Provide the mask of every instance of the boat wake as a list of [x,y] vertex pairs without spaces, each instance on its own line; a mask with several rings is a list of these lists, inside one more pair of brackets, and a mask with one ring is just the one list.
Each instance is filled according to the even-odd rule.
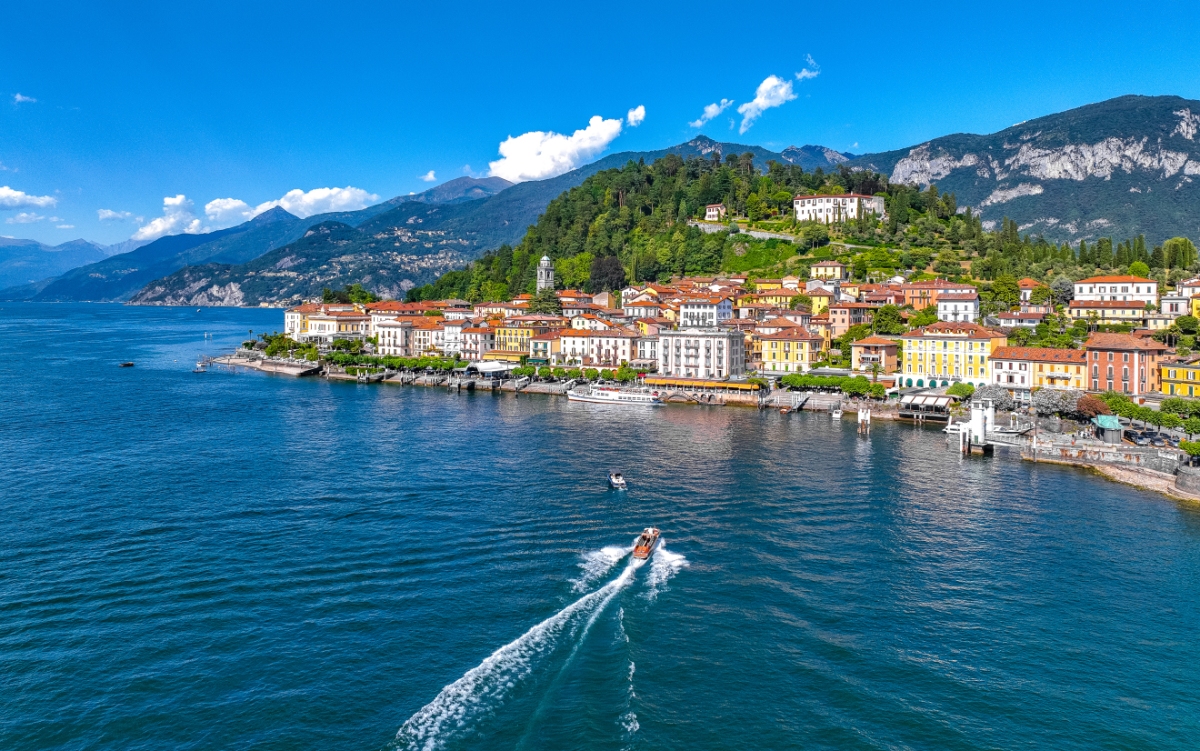
[[672,552],[666,549],[665,542],[660,542],[651,559],[651,565],[646,584],[646,591],[642,597],[652,602],[657,598],[659,592],[666,588],[666,583],[681,569],[688,565],[687,559],[683,555]]
[[584,554],[580,564],[582,571],[579,577],[573,581],[573,589],[577,592],[584,592],[597,580],[609,572],[618,562],[632,551],[632,547],[607,546],[601,549]]
[[[583,596],[494,652],[480,664],[446,687],[428,704],[407,720],[398,731],[393,748],[426,751],[441,748],[449,738],[472,734],[477,722],[490,716],[503,703],[515,686],[532,672],[538,660],[555,649],[561,636],[568,631],[574,633],[582,619],[584,628],[575,635],[580,643],[606,607],[632,580],[635,572],[645,561],[633,559],[619,576],[598,589]],[[605,570],[615,564],[615,559]]]

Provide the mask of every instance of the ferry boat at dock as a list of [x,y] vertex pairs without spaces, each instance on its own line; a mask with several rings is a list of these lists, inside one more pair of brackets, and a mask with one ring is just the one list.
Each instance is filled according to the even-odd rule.
[[645,560],[651,555],[659,542],[660,532],[657,528],[651,527],[647,527],[636,540],[632,556],[636,559]]
[[593,386],[579,389],[573,389],[567,392],[568,400],[573,401],[601,404],[612,404],[628,406],[656,406],[664,404],[662,399],[654,393],[635,391],[626,391],[614,388]]

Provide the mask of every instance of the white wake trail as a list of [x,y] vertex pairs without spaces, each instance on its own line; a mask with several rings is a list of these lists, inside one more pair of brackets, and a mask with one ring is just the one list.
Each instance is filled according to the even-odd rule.
[[598,550],[584,554],[580,563],[582,570],[580,577],[573,581],[574,591],[583,592],[597,580],[606,574],[623,558],[632,552],[632,547],[607,546]]
[[502,703],[511,689],[531,672],[536,658],[554,647],[558,638],[576,615],[592,611],[577,641],[582,641],[600,613],[631,580],[635,571],[645,562],[633,559],[620,575],[600,588],[582,597],[535,626],[513,641],[496,650],[479,665],[445,688],[428,704],[407,720],[398,731],[396,747],[425,751],[433,751],[443,745],[447,734],[453,732],[470,732],[476,719],[489,713]]
[[646,580],[646,591],[643,597],[652,602],[656,599],[659,592],[665,588],[666,584],[679,570],[688,565],[688,561],[683,555],[671,552],[665,548],[665,541],[661,541],[652,557],[650,570]]

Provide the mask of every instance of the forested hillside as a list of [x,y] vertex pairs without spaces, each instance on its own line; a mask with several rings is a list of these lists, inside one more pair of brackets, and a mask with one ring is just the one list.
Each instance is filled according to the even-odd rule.
[[[960,212],[955,194],[890,182],[884,175],[842,167],[829,173],[771,161],[761,172],[750,155],[728,155],[724,159],[668,156],[650,165],[640,162],[597,173],[550,203],[542,217],[516,247],[504,246],[460,270],[450,271],[432,284],[409,291],[412,300],[458,297],[470,300],[501,300],[534,290],[536,265],[543,254],[554,260],[558,286],[596,291],[617,288],[628,282],[665,281],[674,276],[744,272],[770,277],[793,272],[804,276],[813,261],[833,256],[850,265],[857,279],[883,278],[903,271],[914,278],[937,276],[976,281],[988,299],[993,280],[1006,289],[1019,277],[1030,276],[1069,289],[1069,281],[1104,271],[1128,272],[1132,264],[1144,264],[1146,273],[1171,282],[1197,269],[1195,246],[1186,238],[1174,238],[1152,248],[1142,236],[1121,240],[1106,237],[1072,247],[1019,231],[1014,221],[1002,218],[996,230],[987,230],[971,208]],[[791,208],[794,194],[835,193],[885,194],[889,216],[881,222],[869,217],[830,226],[795,222]],[[742,225],[785,235],[788,239],[756,239],[737,228],[705,233],[694,222],[707,204],[720,202],[745,218]]]

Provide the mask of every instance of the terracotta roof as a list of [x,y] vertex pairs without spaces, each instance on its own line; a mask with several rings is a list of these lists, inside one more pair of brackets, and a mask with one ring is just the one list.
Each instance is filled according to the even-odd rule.
[[851,346],[867,345],[874,346],[885,345],[898,346],[898,342],[894,340],[874,335],[867,337],[853,342]]
[[769,334],[765,334],[759,335],[761,339],[787,340],[791,341],[810,340],[823,341],[822,337],[813,333],[802,327],[793,327]]
[[835,260],[825,260],[811,265],[815,267],[830,266],[835,266],[845,268],[845,264],[843,264]]
[[864,302],[843,302],[839,303],[833,303],[829,306],[831,310],[837,308],[871,309],[872,310],[878,309],[880,306]]
[[493,333],[491,329],[483,328],[467,328],[462,331],[463,334],[489,334]]
[[1147,339],[1130,334],[1095,332],[1089,338],[1084,345],[1086,349],[1143,350],[1167,350],[1166,345],[1151,339]]
[[1112,276],[1101,276],[1088,278],[1075,282],[1076,285],[1082,284],[1101,283],[1152,283],[1157,284],[1156,280],[1139,277],[1124,275],[1116,275]]
[[913,282],[907,282],[901,285],[902,289],[975,289],[973,285],[965,284],[953,283],[943,279],[936,279],[932,280]]
[[995,332],[980,325],[968,322],[938,322],[921,328],[915,329],[905,334],[902,338],[915,338],[928,335],[964,336],[973,339],[987,339],[1005,337],[1005,334]]
[[1145,309],[1146,302],[1142,301],[1101,301],[1079,300],[1073,300],[1069,303],[1071,308],[1113,308],[1136,309]]
[[1037,287],[1046,286],[1042,283],[1028,277],[1019,280],[1018,285],[1020,289],[1032,289]]
[[947,293],[938,295],[938,302],[947,301],[969,301],[973,302],[978,300],[978,293]]
[[562,333],[561,331],[552,331],[530,337],[532,340],[545,341],[555,340],[561,337]]
[[993,361],[998,359],[1081,364],[1086,363],[1086,351],[1074,349],[1027,347],[1012,347],[1006,346],[996,348],[991,355]]

